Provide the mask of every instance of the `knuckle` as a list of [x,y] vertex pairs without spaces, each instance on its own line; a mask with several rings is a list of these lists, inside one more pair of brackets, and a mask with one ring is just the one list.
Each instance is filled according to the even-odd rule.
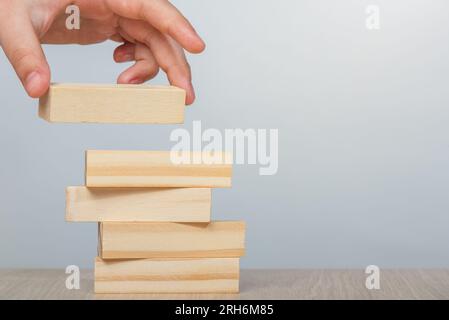
[[15,49],[11,52],[10,58],[13,64],[17,66],[23,65],[25,63],[34,58],[34,54],[31,50],[27,48],[20,47]]
[[162,30],[166,33],[170,35],[172,35],[175,29],[173,24],[173,20],[169,20],[165,22],[164,22],[162,26]]
[[142,38],[142,42],[148,45],[149,46],[151,46],[151,44],[155,36],[155,32],[150,28],[151,29],[146,30]]
[[167,72],[170,73],[183,75],[188,77],[189,79],[191,76],[191,70],[190,65],[186,62],[184,63],[180,63],[172,65],[167,68]]
[[171,35],[175,34],[177,29],[179,28],[180,22],[180,17],[178,16],[174,16],[165,20],[162,25],[162,29],[164,33]]

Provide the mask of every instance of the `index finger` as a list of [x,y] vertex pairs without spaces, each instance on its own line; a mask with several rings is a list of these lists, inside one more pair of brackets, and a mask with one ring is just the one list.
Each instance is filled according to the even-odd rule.
[[120,16],[132,19],[143,20],[150,24],[161,32],[168,35],[178,42],[183,48],[192,53],[198,53],[204,51],[205,45],[203,41],[189,22],[179,11],[179,10],[166,0],[106,0],[106,4],[112,12]]

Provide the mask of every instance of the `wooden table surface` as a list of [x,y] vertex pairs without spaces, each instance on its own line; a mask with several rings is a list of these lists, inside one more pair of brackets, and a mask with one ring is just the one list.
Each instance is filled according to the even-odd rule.
[[31,269],[19,270],[5,269],[0,271],[0,299],[449,299],[449,269],[397,269],[381,270],[380,283],[381,288],[377,290],[368,290],[365,286],[366,275],[363,270],[321,270],[317,269],[283,270],[241,270],[240,294],[176,294],[106,295],[94,295],[93,290],[93,272],[89,270],[81,270],[80,290],[68,290],[65,286],[66,275],[65,270],[43,269]]

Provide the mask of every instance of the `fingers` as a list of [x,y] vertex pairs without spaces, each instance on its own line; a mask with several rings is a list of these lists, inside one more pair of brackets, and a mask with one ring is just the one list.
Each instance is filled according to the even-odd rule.
[[0,14],[0,44],[22,83],[29,96],[36,98],[41,96],[47,91],[50,81],[50,70],[39,41],[36,35],[30,19],[25,9],[19,6],[10,5],[7,9],[7,14]]
[[[137,62],[135,64],[123,72],[117,79],[117,83],[128,84],[140,84],[156,76],[159,70],[159,66],[156,61],[153,55],[147,46],[143,44],[137,43],[136,45],[132,44],[127,44],[123,45],[116,49],[116,51],[123,51],[127,52],[126,55],[130,55],[130,52],[134,52],[134,58]],[[121,53],[117,55],[122,58],[123,56]]]
[[194,102],[195,96],[194,90],[191,81],[191,73],[189,64],[187,62],[183,49],[172,39],[168,36],[164,35],[157,30],[146,23],[141,21],[126,19],[122,19],[120,22],[120,27],[127,33],[139,41],[146,44],[152,53],[159,66],[164,70],[171,84],[177,86],[186,90],[186,104],[190,104]]
[[203,51],[206,46],[187,19],[171,4],[166,0],[136,0],[132,1],[122,0],[106,0],[106,4],[113,12],[122,17],[137,20],[141,20],[145,21],[154,27],[162,33],[170,36],[174,39],[186,50],[193,53],[199,53]]

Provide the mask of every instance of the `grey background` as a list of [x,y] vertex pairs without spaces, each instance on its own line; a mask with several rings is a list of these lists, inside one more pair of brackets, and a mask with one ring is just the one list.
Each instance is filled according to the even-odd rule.
[[[247,255],[242,261],[242,267],[363,267],[371,263],[384,267],[449,267],[449,198],[448,193],[449,171],[449,25],[447,1],[410,0],[380,1],[345,0],[223,1],[190,0],[175,2],[205,38],[208,46],[205,53],[191,58],[198,100],[187,112],[185,128],[191,128],[192,120],[201,120],[205,128],[279,128],[279,170],[276,176],[259,176],[257,165],[235,167],[232,189],[215,190],[213,194],[213,216],[217,219],[242,219],[247,221]],[[0,103],[2,115],[0,119],[0,267],[64,267],[69,264],[92,267],[96,249],[96,225],[64,222],[65,186],[83,184],[84,150],[91,148],[118,149],[170,149],[169,133],[178,126],[49,124],[37,117],[37,102],[27,97],[3,55],[0,60]],[[52,70],[53,82],[114,82],[123,66],[112,62],[113,43],[91,46],[49,46],[45,48]],[[369,31],[365,28],[366,4],[378,4],[381,11],[381,30]],[[154,83],[166,83],[162,73]]]

